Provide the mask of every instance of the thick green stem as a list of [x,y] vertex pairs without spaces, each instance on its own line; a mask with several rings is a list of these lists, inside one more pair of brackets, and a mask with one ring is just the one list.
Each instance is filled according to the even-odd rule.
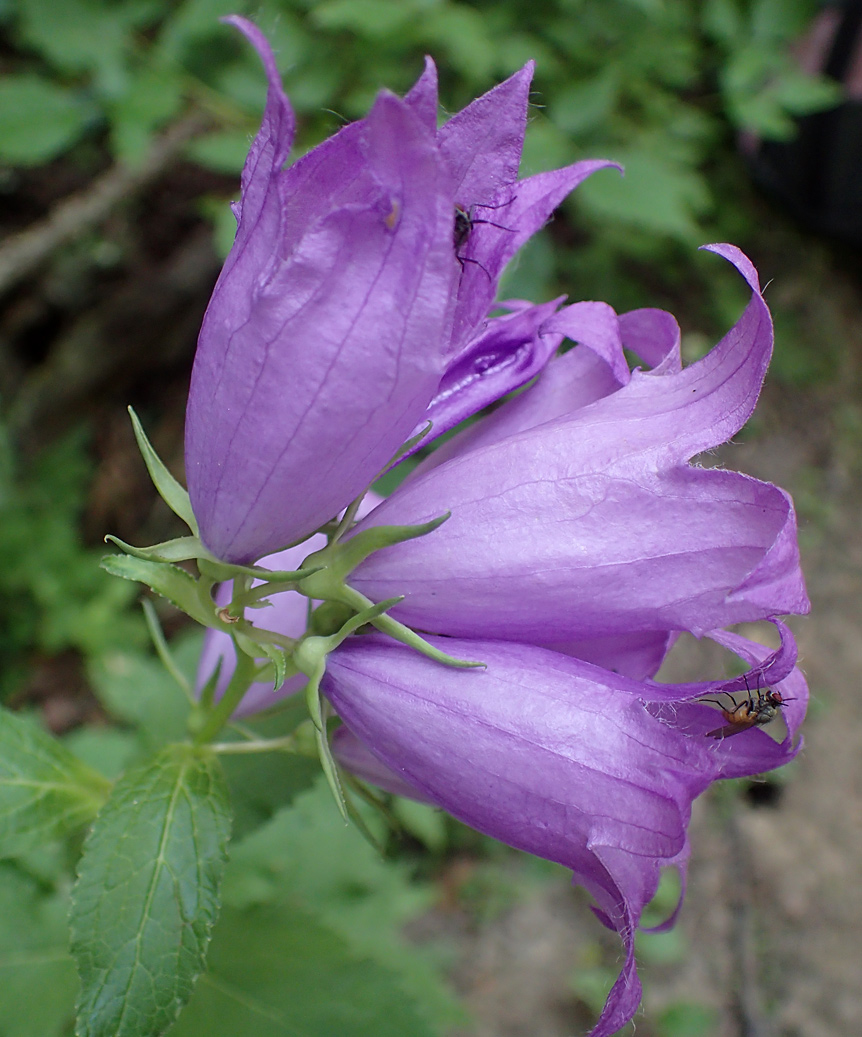
[[237,660],[235,669],[225,693],[207,717],[193,739],[195,744],[200,745],[211,741],[228,721],[246,693],[257,673],[257,662],[243,652],[237,651]]

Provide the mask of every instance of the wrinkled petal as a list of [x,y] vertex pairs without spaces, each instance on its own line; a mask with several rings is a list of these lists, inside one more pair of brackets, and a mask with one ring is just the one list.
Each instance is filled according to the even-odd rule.
[[[429,456],[418,470],[417,475],[453,457],[506,438],[575,411],[617,390],[630,379],[624,356],[618,318],[610,306],[599,302],[582,302],[571,305],[542,324],[537,334],[540,345],[532,346],[525,353],[533,368],[539,367],[550,345],[558,344],[564,336],[581,345],[546,364],[534,386],[504,403],[481,421],[466,428]],[[531,316],[537,306],[500,319],[504,321],[517,317]]]
[[436,393],[419,425],[414,429],[413,436],[421,431],[427,421],[432,421],[431,433],[414,447],[419,449],[505,395],[523,386],[540,372],[557,351],[564,336],[545,330],[544,324],[561,302],[561,298],[545,304],[527,307],[488,321],[485,331],[470,342],[467,348],[449,364]]
[[651,368],[653,374],[675,374],[682,370],[681,351],[681,338],[679,326],[673,315],[663,310],[652,308],[644,308],[622,314],[619,318],[620,331],[624,347],[637,354]]
[[460,636],[506,638],[540,644],[618,635],[635,630],[689,630],[697,634],[736,623],[809,610],[799,563],[794,510],[789,496],[776,487],[736,473],[687,465],[693,454],[729,439],[750,415],[761,387],[772,346],[771,322],[750,263],[731,246],[712,246],[744,272],[754,292],[742,318],[706,357],[675,375],[635,370],[629,384],[568,416],[459,454],[407,481],[362,524],[419,524],[449,508],[452,517],[429,536],[380,551],[355,570],[350,583],[373,600],[406,595],[392,615],[415,628]]
[[186,427],[186,461],[189,490],[204,542],[221,559],[246,563],[308,536],[369,485],[405,440],[438,389],[448,345],[456,270],[451,239],[452,211],[451,178],[432,131],[411,105],[383,92],[366,120],[347,128],[285,172],[280,171],[292,127],[269,47],[253,25],[234,19],[262,54],[270,85],[263,125],[247,164],[237,240],[215,290],[203,324],[192,378]]
[[405,103],[412,108],[432,132],[436,132],[437,126],[438,92],[438,80],[435,62],[426,55],[423,73],[404,98]]
[[[636,693],[640,684],[584,662],[529,645],[431,638],[452,654],[484,660],[487,669],[466,671],[443,667],[379,635],[351,638],[330,657],[322,688],[353,733],[395,775],[464,822],[511,845],[565,865],[594,896],[601,916],[622,935],[627,959],[594,1034],[611,1034],[631,1016],[640,998],[631,943],[644,906],[654,896],[662,866],[679,866],[689,851],[686,832],[692,801],[724,768],[734,738],[724,744],[677,728],[671,715],[656,718]],[[757,772],[775,764],[766,751],[752,760]]]

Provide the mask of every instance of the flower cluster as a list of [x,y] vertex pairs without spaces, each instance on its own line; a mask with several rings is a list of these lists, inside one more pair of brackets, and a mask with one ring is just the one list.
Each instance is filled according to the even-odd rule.
[[[427,800],[489,835],[567,866],[595,898],[597,915],[623,939],[626,960],[593,1035],[611,1035],[631,1018],[640,1000],[633,935],[666,865],[685,871],[691,804],[714,780],[771,770],[794,757],[808,696],[791,634],[775,617],[808,611],[791,500],[780,488],[739,474],[690,462],[736,434],[754,409],[772,351],[772,325],[752,264],[732,245],[708,246],[743,275],[752,296],[739,321],[701,361],[682,367],[678,326],[670,314],[651,308],[618,315],[605,303],[509,303],[502,316],[488,318],[503,265],[584,177],[609,163],[586,162],[518,181],[531,69],[527,67],[438,128],[435,71],[431,62],[404,100],[382,92],[370,113],[283,170],[295,124],[265,38],[246,20],[230,18],[260,53],[270,82],[265,114],[243,175],[237,237],[204,320],[187,408],[187,463],[190,495],[204,545],[219,560],[312,573],[272,597],[258,624],[301,646],[327,642],[321,690],[342,722],[331,747],[340,765],[385,789]],[[712,638],[749,665],[739,678],[672,685],[654,680],[662,661],[682,631]],[[526,385],[429,455],[389,498],[356,501],[411,437],[432,425],[424,442]],[[211,631],[200,666],[202,683],[221,659],[219,694],[224,691],[237,659],[228,630]],[[775,620],[782,646],[773,652],[723,628],[763,619]],[[248,714],[273,703],[272,683],[252,682],[238,710]],[[309,598],[337,606],[332,630],[307,625]],[[761,725],[780,711],[787,733],[779,743]],[[278,694],[290,694],[307,682],[296,664]],[[371,619],[376,631],[356,623],[339,628],[345,615]],[[445,665],[457,659],[482,662],[474,669]],[[641,360],[631,371],[625,351]]]

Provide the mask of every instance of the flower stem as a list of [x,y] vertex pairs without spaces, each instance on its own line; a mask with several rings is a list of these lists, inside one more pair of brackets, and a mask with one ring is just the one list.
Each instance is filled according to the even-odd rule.
[[238,649],[236,666],[229,683],[222,697],[204,720],[203,724],[194,736],[194,744],[201,745],[211,741],[227,722],[239,704],[252,682],[257,672],[257,661]]

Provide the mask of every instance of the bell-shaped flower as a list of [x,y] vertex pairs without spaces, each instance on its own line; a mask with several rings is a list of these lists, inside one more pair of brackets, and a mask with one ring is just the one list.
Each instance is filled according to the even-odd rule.
[[[547,333],[563,333],[583,344],[551,362],[538,383],[448,443],[357,527],[416,524],[450,511],[452,516],[431,534],[375,552],[352,573],[350,584],[373,601],[405,595],[391,615],[411,627],[440,634],[512,640],[554,646],[654,631],[659,641],[676,629],[699,634],[736,623],[809,610],[799,563],[794,511],[790,497],[779,488],[738,473],[690,465],[690,459],[727,441],[748,419],[760,391],[772,348],[772,325],[753,266],[736,248],[709,246],[737,266],[752,290],[751,300],[739,321],[705,358],[681,370],[673,320],[650,310],[616,319],[608,308],[585,314],[570,306],[545,322]],[[616,342],[634,345],[654,368],[629,374],[612,333],[616,324]]]
[[382,91],[367,118],[350,126],[283,170],[294,133],[294,118],[267,41],[253,25],[236,16],[229,20],[251,40],[263,60],[270,86],[263,121],[244,168],[236,240],[216,286],[202,326],[189,395],[186,432],[186,467],[191,501],[206,546],[223,560],[246,563],[308,536],[366,488],[409,435],[438,388],[450,339],[457,269],[451,240],[453,202],[451,173],[431,129],[410,104]]
[[[382,91],[367,118],[348,126],[285,169],[296,123],[266,38],[245,18],[226,18],[247,37],[259,53],[268,78],[268,95],[262,123],[244,167],[236,238],[205,314],[193,370],[186,422],[186,468],[191,501],[204,543],[218,558],[244,564],[306,538],[366,488],[425,419],[426,408],[436,399],[459,420],[533,377],[550,353],[524,356],[538,343],[533,332],[545,312],[500,326],[486,320],[503,266],[570,190],[605,162],[588,162],[517,181],[532,65],[522,70],[437,129],[437,74],[432,62],[404,100]],[[483,219],[478,207],[493,205],[501,205],[500,220]],[[442,412],[435,416],[435,436],[448,428]],[[456,212],[469,223],[455,241]],[[453,409],[453,392],[465,399]]]
[[771,656],[761,647],[721,633],[716,636],[754,664],[786,702],[787,737],[780,743],[754,727],[736,737],[710,738],[717,710],[696,700],[715,684],[667,685],[636,681],[546,649],[509,642],[438,639],[445,651],[486,661],[486,670],[451,670],[379,635],[352,637],[330,656],[322,687],[347,727],[334,742],[336,756],[362,776],[390,790],[405,791],[437,805],[473,827],[518,848],[565,865],[593,896],[598,917],[622,936],[626,961],[591,1037],[610,1037],[633,1016],[642,995],[634,960],[634,936],[643,909],[655,893],[662,866],[672,866],[684,873],[689,851],[687,831],[692,801],[716,779],[763,772],[790,760],[799,748],[794,737],[805,711],[808,688],[794,664],[796,650],[789,632],[782,628],[783,649]]

